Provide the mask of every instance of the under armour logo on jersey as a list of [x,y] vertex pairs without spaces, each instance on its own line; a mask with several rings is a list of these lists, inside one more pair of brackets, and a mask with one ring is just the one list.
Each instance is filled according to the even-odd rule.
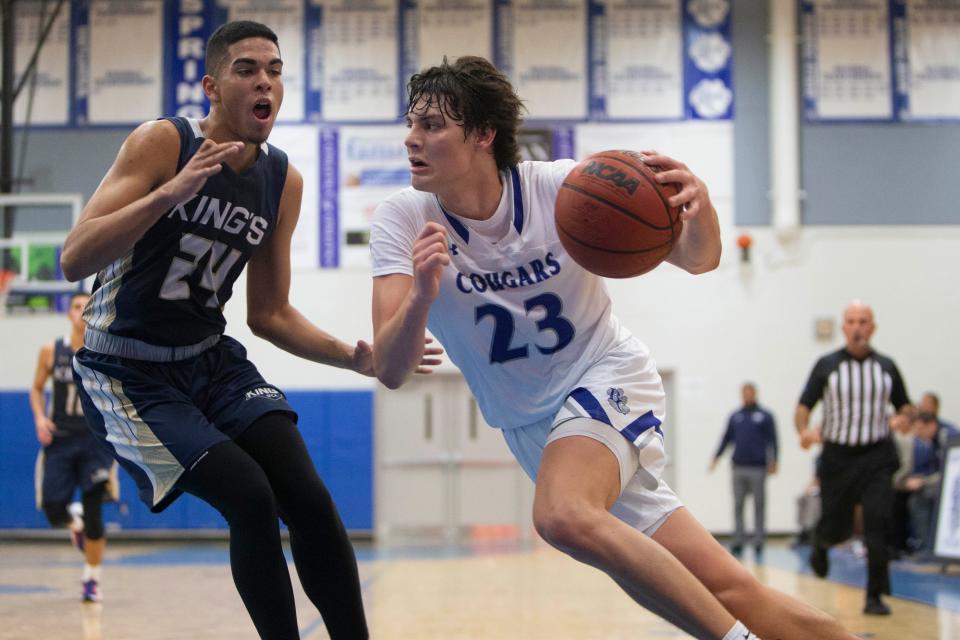
[[449,253],[452,255],[458,255],[458,247],[455,243],[451,243],[449,246]]
[[608,402],[615,410],[624,415],[625,415],[629,412],[629,408],[627,406],[628,398],[624,393],[623,388],[608,388]]

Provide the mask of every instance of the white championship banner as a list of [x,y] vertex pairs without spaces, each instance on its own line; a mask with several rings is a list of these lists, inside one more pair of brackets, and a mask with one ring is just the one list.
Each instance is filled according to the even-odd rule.
[[960,1],[946,2],[942,0],[906,0],[904,33],[907,74],[903,89],[906,104],[900,115],[905,120],[946,119],[960,119]]
[[451,59],[465,55],[474,55],[491,59],[493,38],[493,16],[491,3],[486,0],[465,0],[455,3],[444,0],[424,0],[416,3],[415,44],[412,48],[414,71],[440,64],[446,55]]
[[586,2],[582,0],[516,0],[509,8],[511,16],[500,23],[501,30],[511,29],[506,53],[513,83],[518,94],[525,102],[531,120],[584,120],[587,116],[587,25]]
[[[14,121],[18,126],[27,123],[29,110],[29,124],[34,125],[67,125],[70,118],[70,21],[71,3],[66,1],[53,24],[38,58],[34,77],[28,79],[14,105]],[[14,63],[15,67],[14,88],[21,82],[25,70],[37,47],[43,27],[48,22],[56,3],[20,2],[15,4],[14,37]]]
[[889,6],[887,0],[803,0],[804,59],[804,85],[808,120],[888,120],[893,118],[893,90]]
[[589,120],[620,122],[732,119],[734,115],[732,23],[730,0],[659,0],[655,2],[633,2],[629,0],[596,0],[590,3],[589,29],[590,35]]
[[86,74],[89,79],[86,118],[87,124],[132,124],[159,117],[162,113],[162,91],[163,83],[162,52],[163,0],[131,0],[127,2],[118,2],[111,0],[92,0],[89,4],[88,22],[89,36],[89,56]]
[[400,114],[398,67],[398,7],[394,0],[369,0],[361,3],[339,0],[311,0],[322,7],[319,41],[320,50],[310,57],[320,67],[319,71],[322,101],[321,118],[328,122],[396,121]]
[[678,119],[683,117],[684,110],[682,54],[683,42],[679,0],[647,4],[617,1],[605,1],[607,48],[605,87],[606,91],[606,115],[612,119]]

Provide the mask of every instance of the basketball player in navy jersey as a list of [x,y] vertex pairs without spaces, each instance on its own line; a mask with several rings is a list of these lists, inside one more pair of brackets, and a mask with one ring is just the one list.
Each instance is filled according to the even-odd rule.
[[[697,638],[732,640],[736,638],[851,640],[855,638],[826,614],[761,584],[703,528],[660,477],[663,466],[664,395],[661,380],[647,348],[619,323],[602,279],[577,265],[562,248],[553,220],[557,192],[575,161],[520,162],[516,137],[522,106],[507,78],[484,59],[467,56],[414,75],[409,84],[406,143],[413,184],[382,202],[376,211],[371,232],[373,275],[374,368],[378,378],[391,389],[402,385],[419,364],[423,331],[428,327],[464,375],[488,423],[501,429],[510,449],[536,485],[532,521],[544,540],[573,557],[606,572],[636,601]],[[669,198],[670,207],[683,207],[684,229],[667,261],[695,275],[716,268],[721,252],[719,224],[706,187],[682,162],[645,150],[646,162],[661,168],[657,180],[679,184],[679,193]]]
[[260,23],[232,22],[217,29],[207,43],[204,87],[211,109],[204,119],[169,118],[142,124],[129,137],[64,244],[62,270],[72,281],[96,273],[96,287],[85,311],[87,347],[76,354],[74,366],[89,427],[136,480],[143,500],[156,512],[164,508],[184,490],[218,508],[229,524],[231,565],[235,584],[261,638],[299,638],[293,591],[281,544],[278,516],[287,524],[297,572],[305,592],[321,613],[331,638],[355,640],[368,637],[354,552],[333,502],[311,461],[284,394],[263,379],[238,342],[224,335],[223,308],[242,269],[247,266],[247,322],[255,334],[298,356],[371,376],[373,351],[366,341],[347,345],[308,322],[289,302],[291,238],[299,215],[303,180],[282,151],[266,143],[283,99],[283,63],[275,33]]
[[[74,381],[71,365],[74,353],[82,347],[85,327],[82,314],[89,297],[85,292],[71,296],[68,313],[71,329],[69,334],[43,346],[40,351],[30,396],[37,438],[42,447],[38,472],[39,504],[51,525],[58,528],[69,528],[72,541],[84,553],[85,561],[82,578],[82,601],[100,603],[102,596],[100,588],[102,559],[106,543],[102,514],[102,507],[115,465],[112,456],[101,447],[87,428]],[[76,488],[80,490],[83,517],[69,509]],[[51,395],[48,409],[44,391],[47,381],[52,379]]]

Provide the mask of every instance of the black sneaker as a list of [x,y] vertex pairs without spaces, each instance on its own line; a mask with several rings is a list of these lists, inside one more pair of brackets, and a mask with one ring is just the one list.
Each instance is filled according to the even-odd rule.
[[827,576],[829,569],[828,548],[819,546],[812,546],[809,559],[809,563],[812,570],[815,575],[821,578],[825,578]]
[[879,595],[868,595],[866,601],[863,613],[869,615],[890,615],[892,610],[882,601]]

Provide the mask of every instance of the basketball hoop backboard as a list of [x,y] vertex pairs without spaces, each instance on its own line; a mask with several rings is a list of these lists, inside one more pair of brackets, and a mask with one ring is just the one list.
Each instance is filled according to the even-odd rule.
[[64,311],[71,295],[82,288],[82,284],[68,282],[64,278],[59,265],[63,242],[80,215],[83,204],[82,195],[74,193],[39,193],[35,194],[0,194],[0,209],[8,212],[13,208],[14,215],[4,217],[11,222],[7,238],[0,239],[0,287],[3,294],[2,312]]

